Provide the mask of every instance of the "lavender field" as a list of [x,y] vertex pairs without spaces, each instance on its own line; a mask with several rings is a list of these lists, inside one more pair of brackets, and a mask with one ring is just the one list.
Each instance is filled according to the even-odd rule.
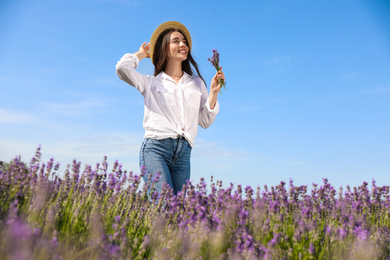
[[35,156],[28,165],[17,158],[9,164],[3,165],[0,171],[0,259],[390,259],[390,203],[389,186],[376,187],[374,180],[369,190],[368,183],[352,188],[348,186],[336,190],[325,178],[322,185],[304,186],[294,186],[292,179],[287,187],[283,181],[276,187],[245,187],[231,185],[224,189],[221,181],[211,182],[208,186],[204,180],[197,184],[188,183],[183,191],[175,197],[166,186],[159,197],[153,190],[153,180],[150,180],[151,194],[148,198],[148,186],[140,183],[144,172],[139,175],[124,171],[118,162],[109,167],[106,160],[95,166],[81,167],[81,163],[75,161],[62,173],[58,173],[58,164],[54,166],[54,159],[46,163],[40,161],[41,156],[39,147]]

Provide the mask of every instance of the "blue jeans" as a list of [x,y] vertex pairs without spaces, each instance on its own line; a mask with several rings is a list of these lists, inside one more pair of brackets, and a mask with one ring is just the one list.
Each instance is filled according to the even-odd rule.
[[140,150],[140,167],[145,166],[146,168],[146,174],[143,178],[147,183],[149,174],[152,174],[152,181],[158,172],[160,172],[160,180],[155,184],[155,188],[158,193],[161,193],[162,183],[167,183],[172,188],[175,195],[182,189],[182,187],[190,177],[190,167],[191,147],[187,140],[183,137],[180,137],[176,139],[169,138],[160,140],[145,138]]

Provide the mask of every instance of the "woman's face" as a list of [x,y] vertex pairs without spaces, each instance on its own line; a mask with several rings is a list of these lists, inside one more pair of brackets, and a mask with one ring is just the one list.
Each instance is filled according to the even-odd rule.
[[183,61],[187,59],[189,48],[187,44],[187,42],[185,38],[180,32],[175,31],[171,33],[170,39],[168,56],[168,59],[173,60]]

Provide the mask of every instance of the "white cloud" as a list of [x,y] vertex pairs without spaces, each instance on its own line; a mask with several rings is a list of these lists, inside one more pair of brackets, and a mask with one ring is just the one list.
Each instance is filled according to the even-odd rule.
[[93,113],[99,108],[104,108],[108,106],[107,103],[109,102],[105,100],[90,99],[92,100],[78,101],[80,102],[70,103],[41,103],[37,105],[45,110],[52,112],[63,115],[88,115]]
[[[42,162],[46,162],[51,158],[60,163],[60,167],[59,174],[62,175],[68,164],[72,164],[74,158],[82,163],[82,168],[86,165],[90,165],[95,168],[96,163],[101,163],[104,156],[108,156],[109,171],[116,159],[123,164],[123,170],[132,171],[139,174],[139,151],[143,138],[143,132],[136,133],[130,132],[114,132],[112,133],[97,133],[90,136],[77,134],[68,137],[64,136],[57,140],[50,141],[45,137],[34,137],[34,140],[25,138],[25,140],[16,137],[8,138],[0,137],[0,160],[8,161],[16,156],[21,155],[23,161],[29,162],[34,155],[38,145],[42,145]],[[192,161],[191,179],[197,182],[202,176],[209,180],[211,175],[217,180],[226,179],[235,183],[241,183],[245,175],[247,179],[257,169],[251,166],[251,171],[246,171],[247,165],[251,165],[254,160],[258,164],[264,164],[268,159],[263,155],[244,150],[240,148],[231,147],[198,137],[193,150]]]
[[302,160],[296,159],[292,159],[289,161],[289,165],[290,164],[293,166],[302,166],[307,165],[307,162]]
[[34,121],[35,120],[35,116],[29,113],[23,112],[13,111],[4,109],[0,109],[0,122],[3,123],[30,123]]
[[214,142],[201,138],[197,137],[195,141],[195,143],[192,153],[193,151],[193,156],[199,158],[242,158],[247,157],[251,154],[249,152],[241,149],[235,148],[234,149],[225,147],[218,144]]
[[18,76],[12,76],[1,74],[0,75],[0,83],[1,81],[2,85],[7,86],[7,87],[12,86],[12,88],[19,87],[26,87],[31,88],[36,85],[37,85],[37,79],[30,78],[26,77]]
[[21,156],[23,161],[29,162],[34,154],[37,147],[41,144],[42,161],[45,162],[52,158],[61,165],[62,170],[75,159],[84,165],[88,164],[94,166],[98,163],[102,162],[104,155],[108,157],[109,167],[116,160],[123,164],[124,168],[129,171],[133,171],[138,172],[139,168],[138,163],[138,157],[139,149],[143,139],[140,135],[129,133],[123,133],[119,134],[113,133],[114,134],[98,135],[90,137],[77,137],[72,140],[61,140],[56,142],[44,140],[41,142],[30,140],[4,139],[0,139],[0,160],[7,161],[12,159],[16,156]]
[[121,86],[122,84],[118,77],[114,74],[116,72],[114,72],[108,76],[95,77],[97,76],[95,75],[82,79],[76,79],[71,81],[71,87],[77,91],[73,93],[78,95],[81,93],[77,90],[80,88],[84,88],[87,86],[91,88],[95,88],[100,87],[106,88],[109,87],[110,89],[115,86]]
[[390,94],[390,87],[378,87],[374,88],[368,89],[363,92],[366,94]]
[[44,119],[45,112],[32,112],[20,111],[12,110],[0,109],[0,131],[0,137],[7,135],[8,136],[13,134],[17,128],[19,133],[21,129],[20,125],[24,125],[24,130],[30,132],[37,129],[41,130],[44,129],[57,132],[57,134],[67,128],[68,126],[58,120],[50,120]]

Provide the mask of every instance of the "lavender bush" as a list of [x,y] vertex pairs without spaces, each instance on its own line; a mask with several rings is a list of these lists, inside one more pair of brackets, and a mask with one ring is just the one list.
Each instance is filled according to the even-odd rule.
[[[321,187],[314,183],[310,193],[307,186],[295,186],[291,180],[287,189],[284,181],[275,187],[261,189],[241,186],[224,188],[221,181],[212,182],[208,188],[204,180],[195,185],[189,182],[177,196],[173,196],[170,189],[165,186],[160,196],[153,191],[153,180],[141,186],[140,181],[145,171],[139,175],[124,171],[117,161],[109,171],[105,157],[102,163],[92,167],[87,165],[81,170],[81,163],[76,161],[69,165],[60,179],[58,173],[59,165],[52,160],[46,163],[41,163],[40,147],[35,156],[27,166],[18,157],[0,170],[0,259],[390,259],[390,203],[389,186],[377,187],[374,180],[370,191],[366,182],[358,187],[335,190],[325,178]],[[148,197],[148,188],[151,192]]]

